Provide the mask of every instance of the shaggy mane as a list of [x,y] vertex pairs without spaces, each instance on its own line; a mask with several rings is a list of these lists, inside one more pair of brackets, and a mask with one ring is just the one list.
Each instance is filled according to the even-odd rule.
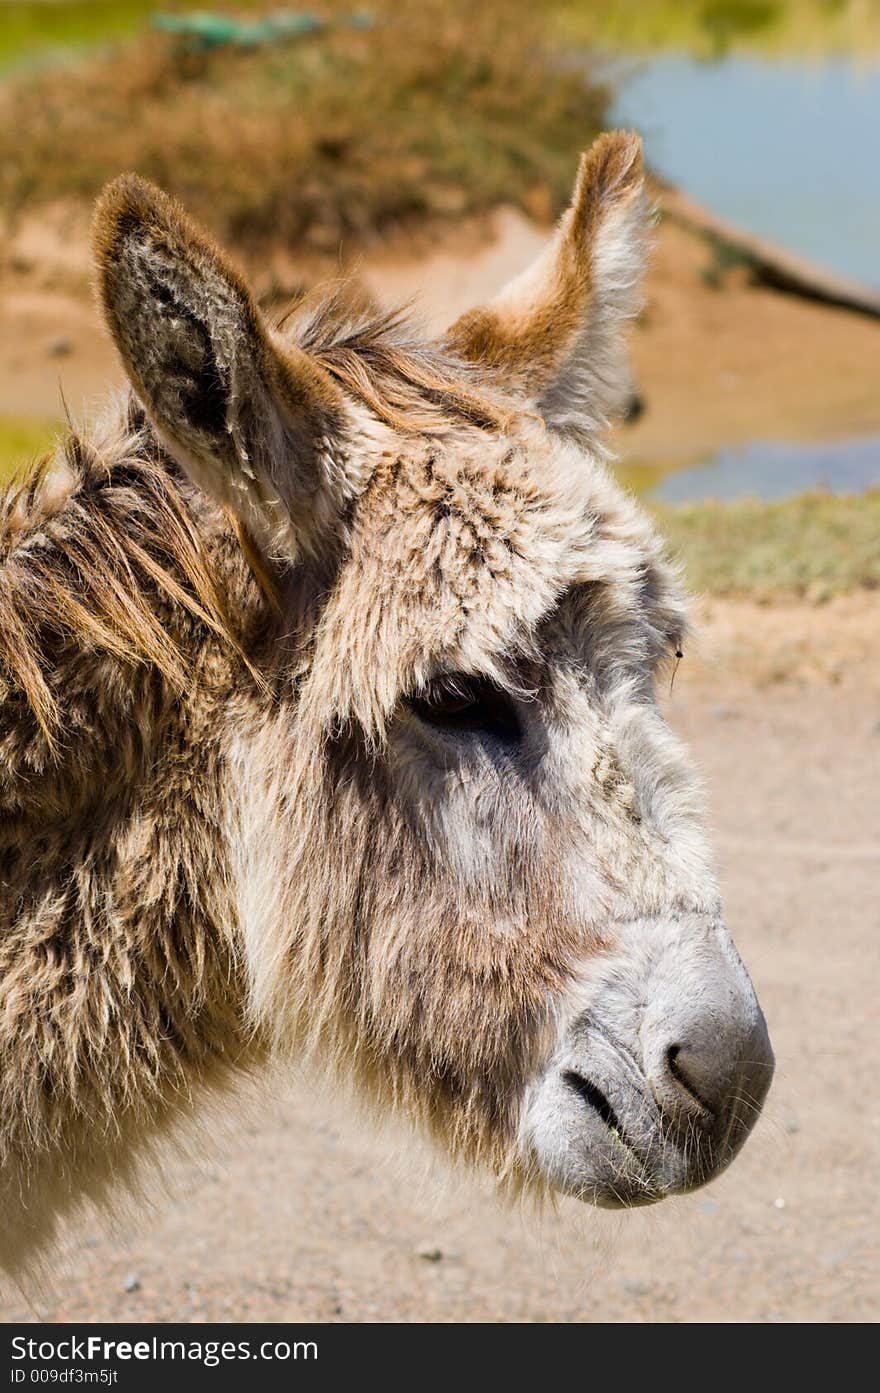
[[54,755],[57,751],[61,717],[50,684],[53,647],[67,639],[99,648],[133,665],[153,664],[176,692],[184,692],[188,679],[186,662],[176,643],[160,621],[151,602],[157,592],[224,639],[250,667],[234,633],[196,526],[184,503],[173,465],[159,448],[141,411],[131,402],[124,421],[108,429],[108,439],[89,441],[71,428],[55,450],[0,494],[0,676],[24,695]]
[[427,339],[413,318],[410,306],[404,305],[385,312],[365,310],[353,303],[344,283],[329,293],[309,294],[283,316],[280,326],[301,348],[310,353],[335,380],[389,426],[407,433],[439,434],[460,423],[494,431],[506,429],[523,410],[504,398],[477,365],[457,356],[448,344]]

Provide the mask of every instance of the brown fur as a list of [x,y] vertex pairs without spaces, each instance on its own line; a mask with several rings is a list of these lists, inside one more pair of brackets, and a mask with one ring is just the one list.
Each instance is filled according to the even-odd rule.
[[[172,626],[164,628],[155,611],[157,592],[172,614],[177,605],[189,619],[201,621],[243,658],[207,559],[204,545],[154,446],[152,459],[139,453],[144,436],[142,423],[111,457],[73,431],[64,440],[59,459],[45,458],[3,497],[0,521],[5,602],[0,620],[0,662],[12,683],[22,693],[45,740],[45,756],[36,768],[40,773],[57,753],[65,731],[58,696],[67,676],[53,660],[70,644],[77,651],[85,643],[132,667],[153,667],[178,694],[184,690],[190,677]],[[8,684],[3,691],[4,705],[10,700]],[[14,778],[21,774],[13,762]]]
[[443,434],[455,420],[495,430],[505,429],[522,410],[522,405],[501,394],[499,383],[488,378],[484,365],[425,341],[410,325],[400,309],[373,316],[353,315],[342,287],[336,293],[305,298],[288,316],[288,330],[345,390],[369,407],[382,422],[405,434]]
[[12,1262],[49,1233],[57,1213],[131,1167],[134,1144],[148,1141],[203,1088],[260,1052],[244,1020],[245,989],[234,936],[227,859],[216,829],[225,764],[215,725],[236,690],[259,692],[240,645],[254,646],[263,616],[230,536],[213,513],[209,519],[134,410],[115,424],[114,436],[91,444],[71,433],[51,467],[44,465],[4,498],[0,551],[3,627],[0,636],[0,1085],[0,1192],[4,1216],[2,1257]]

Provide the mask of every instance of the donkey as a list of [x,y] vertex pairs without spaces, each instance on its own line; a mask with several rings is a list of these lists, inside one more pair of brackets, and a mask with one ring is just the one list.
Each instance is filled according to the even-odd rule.
[[132,174],[111,183],[97,207],[94,238],[98,298],[132,387],[99,429],[68,432],[52,457],[6,492],[0,525],[0,1260],[13,1271],[38,1260],[62,1216],[135,1185],[190,1116],[244,1074],[315,1059],[355,1086],[376,1113],[401,1116],[456,1163],[490,1173],[507,1192],[563,1191],[603,1206],[636,1206],[702,1185],[730,1162],[752,1127],[772,1078],[773,1054],[752,986],[722,922],[694,773],[656,706],[655,679],[682,644],[687,622],[680,584],[648,522],[607,472],[601,439],[627,377],[621,332],[636,308],[648,217],[638,139],[618,132],[600,138],[582,159],[572,203],[542,257],[491,304],[464,315],[440,342],[421,339],[402,316],[356,314],[344,293],[305,296],[280,328],[267,323],[240,274],[172,200]]

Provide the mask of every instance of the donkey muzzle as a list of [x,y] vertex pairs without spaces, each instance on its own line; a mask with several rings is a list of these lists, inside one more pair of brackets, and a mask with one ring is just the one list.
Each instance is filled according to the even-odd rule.
[[631,1207],[697,1188],[721,1172],[737,1154],[757,1120],[772,1079],[774,1059],[764,1019],[750,980],[721,922],[699,914],[678,914],[667,919],[641,920],[622,926],[617,948],[586,965],[563,1020],[553,1057],[527,1092],[520,1131],[522,1151],[553,1187],[604,1207]]

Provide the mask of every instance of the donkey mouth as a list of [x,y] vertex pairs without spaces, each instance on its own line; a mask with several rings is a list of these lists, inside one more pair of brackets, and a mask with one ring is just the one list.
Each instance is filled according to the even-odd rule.
[[531,1149],[545,1178],[555,1189],[604,1209],[634,1208],[653,1204],[668,1196],[697,1188],[723,1167],[721,1138],[714,1126],[703,1128],[690,1121],[685,1125],[663,1113],[644,1074],[633,1066],[623,1050],[603,1031],[591,1038],[589,1074],[581,1067],[554,1067],[541,1081],[531,1103],[527,1122]]
[[552,1187],[605,1208],[635,1207],[696,1189],[719,1174],[737,1154],[758,1116],[771,1081],[774,1061],[764,1021],[745,971],[717,927],[694,916],[694,938],[682,940],[680,919],[669,936],[662,921],[639,923],[639,943],[651,945],[653,936],[667,952],[655,954],[663,971],[634,971],[633,958],[610,959],[580,995],[580,1009],[561,1025],[555,1052],[527,1093],[519,1137],[525,1153]]
[[644,1165],[643,1159],[640,1155],[638,1149],[622,1125],[614,1109],[605,1094],[591,1081],[573,1070],[565,1070],[562,1075],[563,1081],[574,1091],[605,1125],[612,1139],[621,1145],[640,1165]]
[[619,1167],[612,1186],[593,1184],[576,1194],[601,1208],[630,1208],[650,1205],[662,1199],[668,1191],[653,1182],[651,1157],[645,1151],[644,1143],[638,1144],[623,1125],[615,1109],[604,1092],[591,1080],[573,1070],[564,1070],[562,1074],[563,1081],[606,1129],[609,1158],[617,1157]]

